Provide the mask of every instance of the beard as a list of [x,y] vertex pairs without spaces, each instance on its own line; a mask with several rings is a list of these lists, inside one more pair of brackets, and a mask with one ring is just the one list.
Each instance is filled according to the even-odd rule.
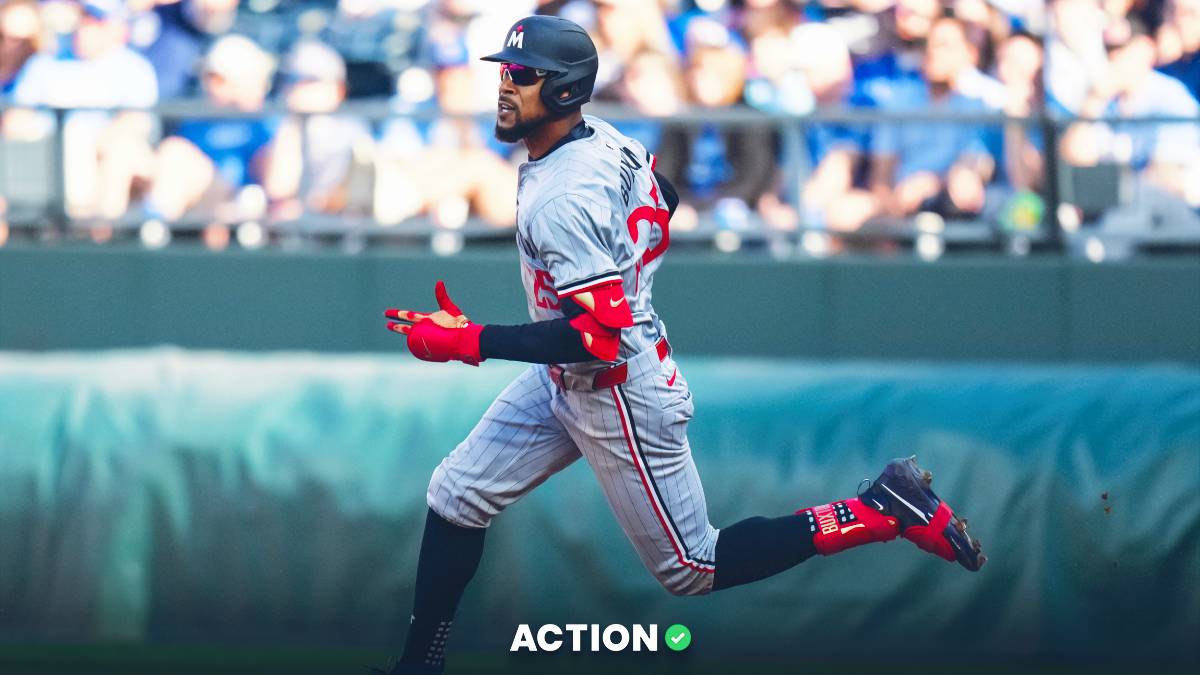
[[549,116],[543,115],[533,119],[527,120],[522,119],[519,113],[514,110],[514,123],[512,127],[506,128],[502,128],[497,121],[494,131],[495,138],[504,143],[515,143],[522,140],[549,120]]

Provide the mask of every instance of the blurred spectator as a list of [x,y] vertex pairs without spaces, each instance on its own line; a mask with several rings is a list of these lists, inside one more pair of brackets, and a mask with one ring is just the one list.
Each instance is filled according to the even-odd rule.
[[1090,88],[1105,77],[1107,65],[1103,36],[1108,20],[1098,0],[1050,0],[1052,30],[1047,38],[1046,71],[1045,79],[1048,103],[1058,110],[1073,114],[1078,112]]
[[[1062,154],[1065,160],[1077,166],[1090,166],[1102,162],[1115,162],[1132,166],[1150,185],[1200,206],[1196,187],[1200,169],[1200,126],[1194,122],[1154,123],[1120,122],[1116,123],[1080,122],[1071,126],[1062,138]],[[1157,46],[1146,27],[1136,21],[1125,41],[1108,45],[1109,55],[1105,78],[1093,82],[1079,109],[1081,116],[1092,118],[1106,116],[1125,118],[1156,116],[1194,119],[1200,116],[1200,106],[1180,81],[1153,70]]]
[[498,68],[489,68],[497,79],[487,82],[479,81],[465,46],[456,32],[444,25],[435,28],[431,46],[437,109],[448,115],[430,123],[401,119],[388,124],[381,142],[377,170],[375,216],[384,222],[394,222],[425,211],[441,226],[459,227],[472,212],[494,226],[510,226],[515,222],[516,168],[502,157],[492,139],[493,120],[474,117],[480,112],[477,103],[481,91],[491,91],[494,106],[499,73]]
[[[33,0],[5,0],[0,6],[0,96],[10,95],[18,74],[27,62],[40,48],[42,24],[37,5]],[[36,115],[30,111],[15,109],[6,109],[0,116],[0,158],[7,164],[11,144],[35,139],[41,135],[45,124],[31,123],[30,118]],[[0,244],[8,233],[5,217],[9,206],[5,194],[0,194]],[[0,185],[0,189],[7,191],[12,187],[8,185]]]
[[666,21],[657,3],[643,0],[594,0],[596,7],[596,26],[593,36],[599,55],[600,63],[596,87],[601,89],[616,81],[620,76],[623,69],[638,53],[648,50],[661,52],[667,54],[673,53]]
[[0,94],[7,95],[11,93],[19,73],[26,63],[40,48],[42,26],[41,19],[35,0],[6,0],[0,7]]
[[984,51],[991,51],[991,35],[962,22],[962,26],[966,37],[967,55],[967,63],[954,77],[952,85],[955,91],[969,97],[981,101],[994,110],[1003,110],[1008,99],[1008,92],[1005,86],[997,79],[985,73],[983,69],[984,61],[982,55]]
[[[1018,33],[1005,39],[998,48],[996,72],[1005,92],[1002,111],[1013,118],[1028,118],[1036,113],[1042,103],[1041,89],[1043,57],[1041,42],[1026,34]],[[1044,175],[1043,138],[1040,131],[1024,122],[1014,120],[1005,125],[1003,144],[1003,171],[1007,184],[1017,191],[1037,191],[1042,188]]]
[[[805,226],[821,225],[839,231],[855,230],[881,210],[878,197],[867,189],[865,159],[870,143],[869,131],[862,125],[847,123],[814,123],[807,127],[805,137],[811,171],[802,189],[801,198]],[[819,111],[866,105],[856,94],[849,50],[841,35],[825,24],[814,23],[796,27],[790,39],[808,88],[814,97]],[[759,208],[772,223],[769,196],[764,198]]]
[[[652,118],[667,118],[682,110],[685,95],[682,74],[673,58],[658,51],[644,50],[633,57],[627,65],[618,81],[595,96],[597,102],[617,103],[627,107],[639,114]],[[658,153],[662,142],[663,121],[659,119],[613,120],[614,126],[623,133],[639,141],[652,153]]]
[[[333,48],[346,59],[348,72],[347,83],[352,97],[385,97],[391,94],[395,78],[394,73],[413,64],[419,51],[421,32],[429,27],[425,5],[437,4],[426,0],[336,0],[336,10],[328,20],[328,25],[314,34]],[[310,12],[300,16],[305,21]]]
[[748,42],[752,44],[761,37],[769,35],[787,35],[799,22],[801,17],[800,13],[790,0],[743,0],[736,16],[735,22],[740,32]]
[[[718,218],[731,228],[745,225],[749,210],[757,205],[757,199],[770,188],[776,172],[776,153],[772,130],[759,127],[721,127],[715,124],[705,124],[698,127],[674,128],[665,132],[659,155],[659,168],[678,189],[682,201],[675,214],[684,229],[694,223],[697,208],[716,206]],[[726,27],[716,21],[700,18],[689,22],[687,42],[688,57],[685,73],[685,81],[691,103],[703,109],[725,108],[742,102],[747,58]]]
[[[750,70],[745,95],[748,104],[761,110],[778,113],[805,114],[811,110],[815,102],[798,61],[796,54],[806,51],[809,46],[795,36],[804,34],[792,31],[790,22],[774,25],[762,26],[750,41]],[[814,23],[809,26],[821,26],[833,32],[839,43],[845,43],[828,25]]]
[[69,49],[64,52],[37,54],[29,60],[14,87],[14,99],[21,105],[73,108],[114,108],[119,107],[142,108],[153,106],[157,100],[157,87],[152,66],[142,57],[127,47],[129,34],[126,8],[122,0],[90,0],[80,3],[64,3],[60,0],[55,3],[74,5],[76,22]]
[[[317,212],[331,213],[346,210],[348,206],[348,182],[356,159],[368,154],[372,143],[370,129],[362,120],[336,112],[346,96],[346,69],[342,58],[325,43],[309,39],[296,44],[284,62],[284,96],[288,110],[302,115],[290,115],[281,123],[271,148],[265,187],[277,215],[289,218],[300,217],[304,207]],[[356,203],[361,210],[366,205]]]
[[[994,162],[987,152],[981,130],[970,123],[934,124],[926,122],[880,124],[873,132],[873,162],[871,178],[875,189],[891,215],[901,217],[928,210],[955,217],[979,215],[985,207],[986,185],[994,171]],[[895,87],[885,109],[893,111],[931,111],[954,113],[981,113],[987,110],[983,103],[953,90],[954,82],[961,72],[974,66],[973,50],[962,21],[947,17],[935,21],[929,31],[923,68],[924,86]]]
[[1200,0],[1168,0],[1165,21],[1158,33],[1160,71],[1179,80],[1187,87],[1194,98],[1200,99]]
[[[245,188],[263,182],[265,149],[274,136],[275,124],[258,116],[245,118],[197,119],[183,121],[172,135],[162,141],[157,150],[157,165],[146,204],[147,216],[174,220],[181,218],[188,210],[198,206],[207,212],[219,208]],[[249,39],[238,35],[227,35],[214,43],[205,58],[202,75],[206,97],[210,105],[243,113],[260,113],[270,87],[275,65],[274,58]],[[232,216],[260,217],[262,213],[249,213]],[[245,202],[266,202],[264,197]]]
[[896,0],[892,9],[879,15],[881,29],[875,34],[874,43],[868,47],[869,54],[858,61],[855,68],[855,78],[865,95],[879,107],[889,106],[893,88],[921,82],[922,47],[933,23],[941,15],[942,9],[939,0]]
[[[82,2],[54,1],[43,5],[64,38],[64,49],[57,52],[42,52],[29,59],[13,87],[13,98],[18,105],[66,108],[147,108],[157,103],[157,88],[151,64],[128,47],[128,12],[122,0],[90,0]],[[96,111],[73,113],[65,117],[63,130],[66,209],[74,217],[114,217],[124,211],[132,177],[148,160],[148,140],[154,126],[149,115],[128,111],[115,114]],[[45,116],[19,118],[26,129],[16,130],[13,116],[6,116],[6,130],[29,139],[49,132],[53,123]]]
[[226,32],[233,26],[238,4],[236,0],[136,0],[130,0],[131,7],[136,3],[143,5],[143,11],[135,16],[133,23],[133,45],[154,64],[160,95],[164,99],[181,98],[198,93],[196,76],[205,50],[213,36]]

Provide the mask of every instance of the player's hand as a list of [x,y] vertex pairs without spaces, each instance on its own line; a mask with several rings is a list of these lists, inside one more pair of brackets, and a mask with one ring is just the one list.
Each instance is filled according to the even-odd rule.
[[385,311],[385,316],[394,320],[387,323],[388,330],[407,336],[407,346],[410,352],[419,359],[435,362],[445,362],[451,360],[458,360],[477,366],[483,359],[479,352],[479,336],[484,326],[471,322],[450,298],[443,282],[439,280],[435,287],[435,297],[440,309],[432,313],[421,312],[391,308]]
[[443,328],[460,328],[468,324],[469,320],[449,297],[443,281],[439,280],[435,286],[435,297],[440,309],[432,313],[427,313],[401,309],[390,308],[385,311],[385,316],[402,323],[389,322],[388,329],[403,334],[408,334],[413,324],[427,319]]

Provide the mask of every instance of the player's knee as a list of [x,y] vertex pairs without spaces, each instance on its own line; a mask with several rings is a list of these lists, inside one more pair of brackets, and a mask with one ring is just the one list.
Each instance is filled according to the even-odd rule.
[[435,470],[431,478],[427,492],[427,506],[447,521],[462,527],[477,528],[489,527],[491,519],[500,511],[477,490],[457,484],[443,462]]
[[672,567],[655,575],[660,584],[671,594],[678,597],[702,595],[710,593],[712,584],[712,574],[705,574],[689,568],[672,566]]

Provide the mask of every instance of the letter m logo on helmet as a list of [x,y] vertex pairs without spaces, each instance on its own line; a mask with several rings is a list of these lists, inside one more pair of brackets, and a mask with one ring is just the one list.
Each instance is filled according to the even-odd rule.
[[519,25],[516,29],[511,32],[506,46],[510,47],[523,48],[524,32]]

